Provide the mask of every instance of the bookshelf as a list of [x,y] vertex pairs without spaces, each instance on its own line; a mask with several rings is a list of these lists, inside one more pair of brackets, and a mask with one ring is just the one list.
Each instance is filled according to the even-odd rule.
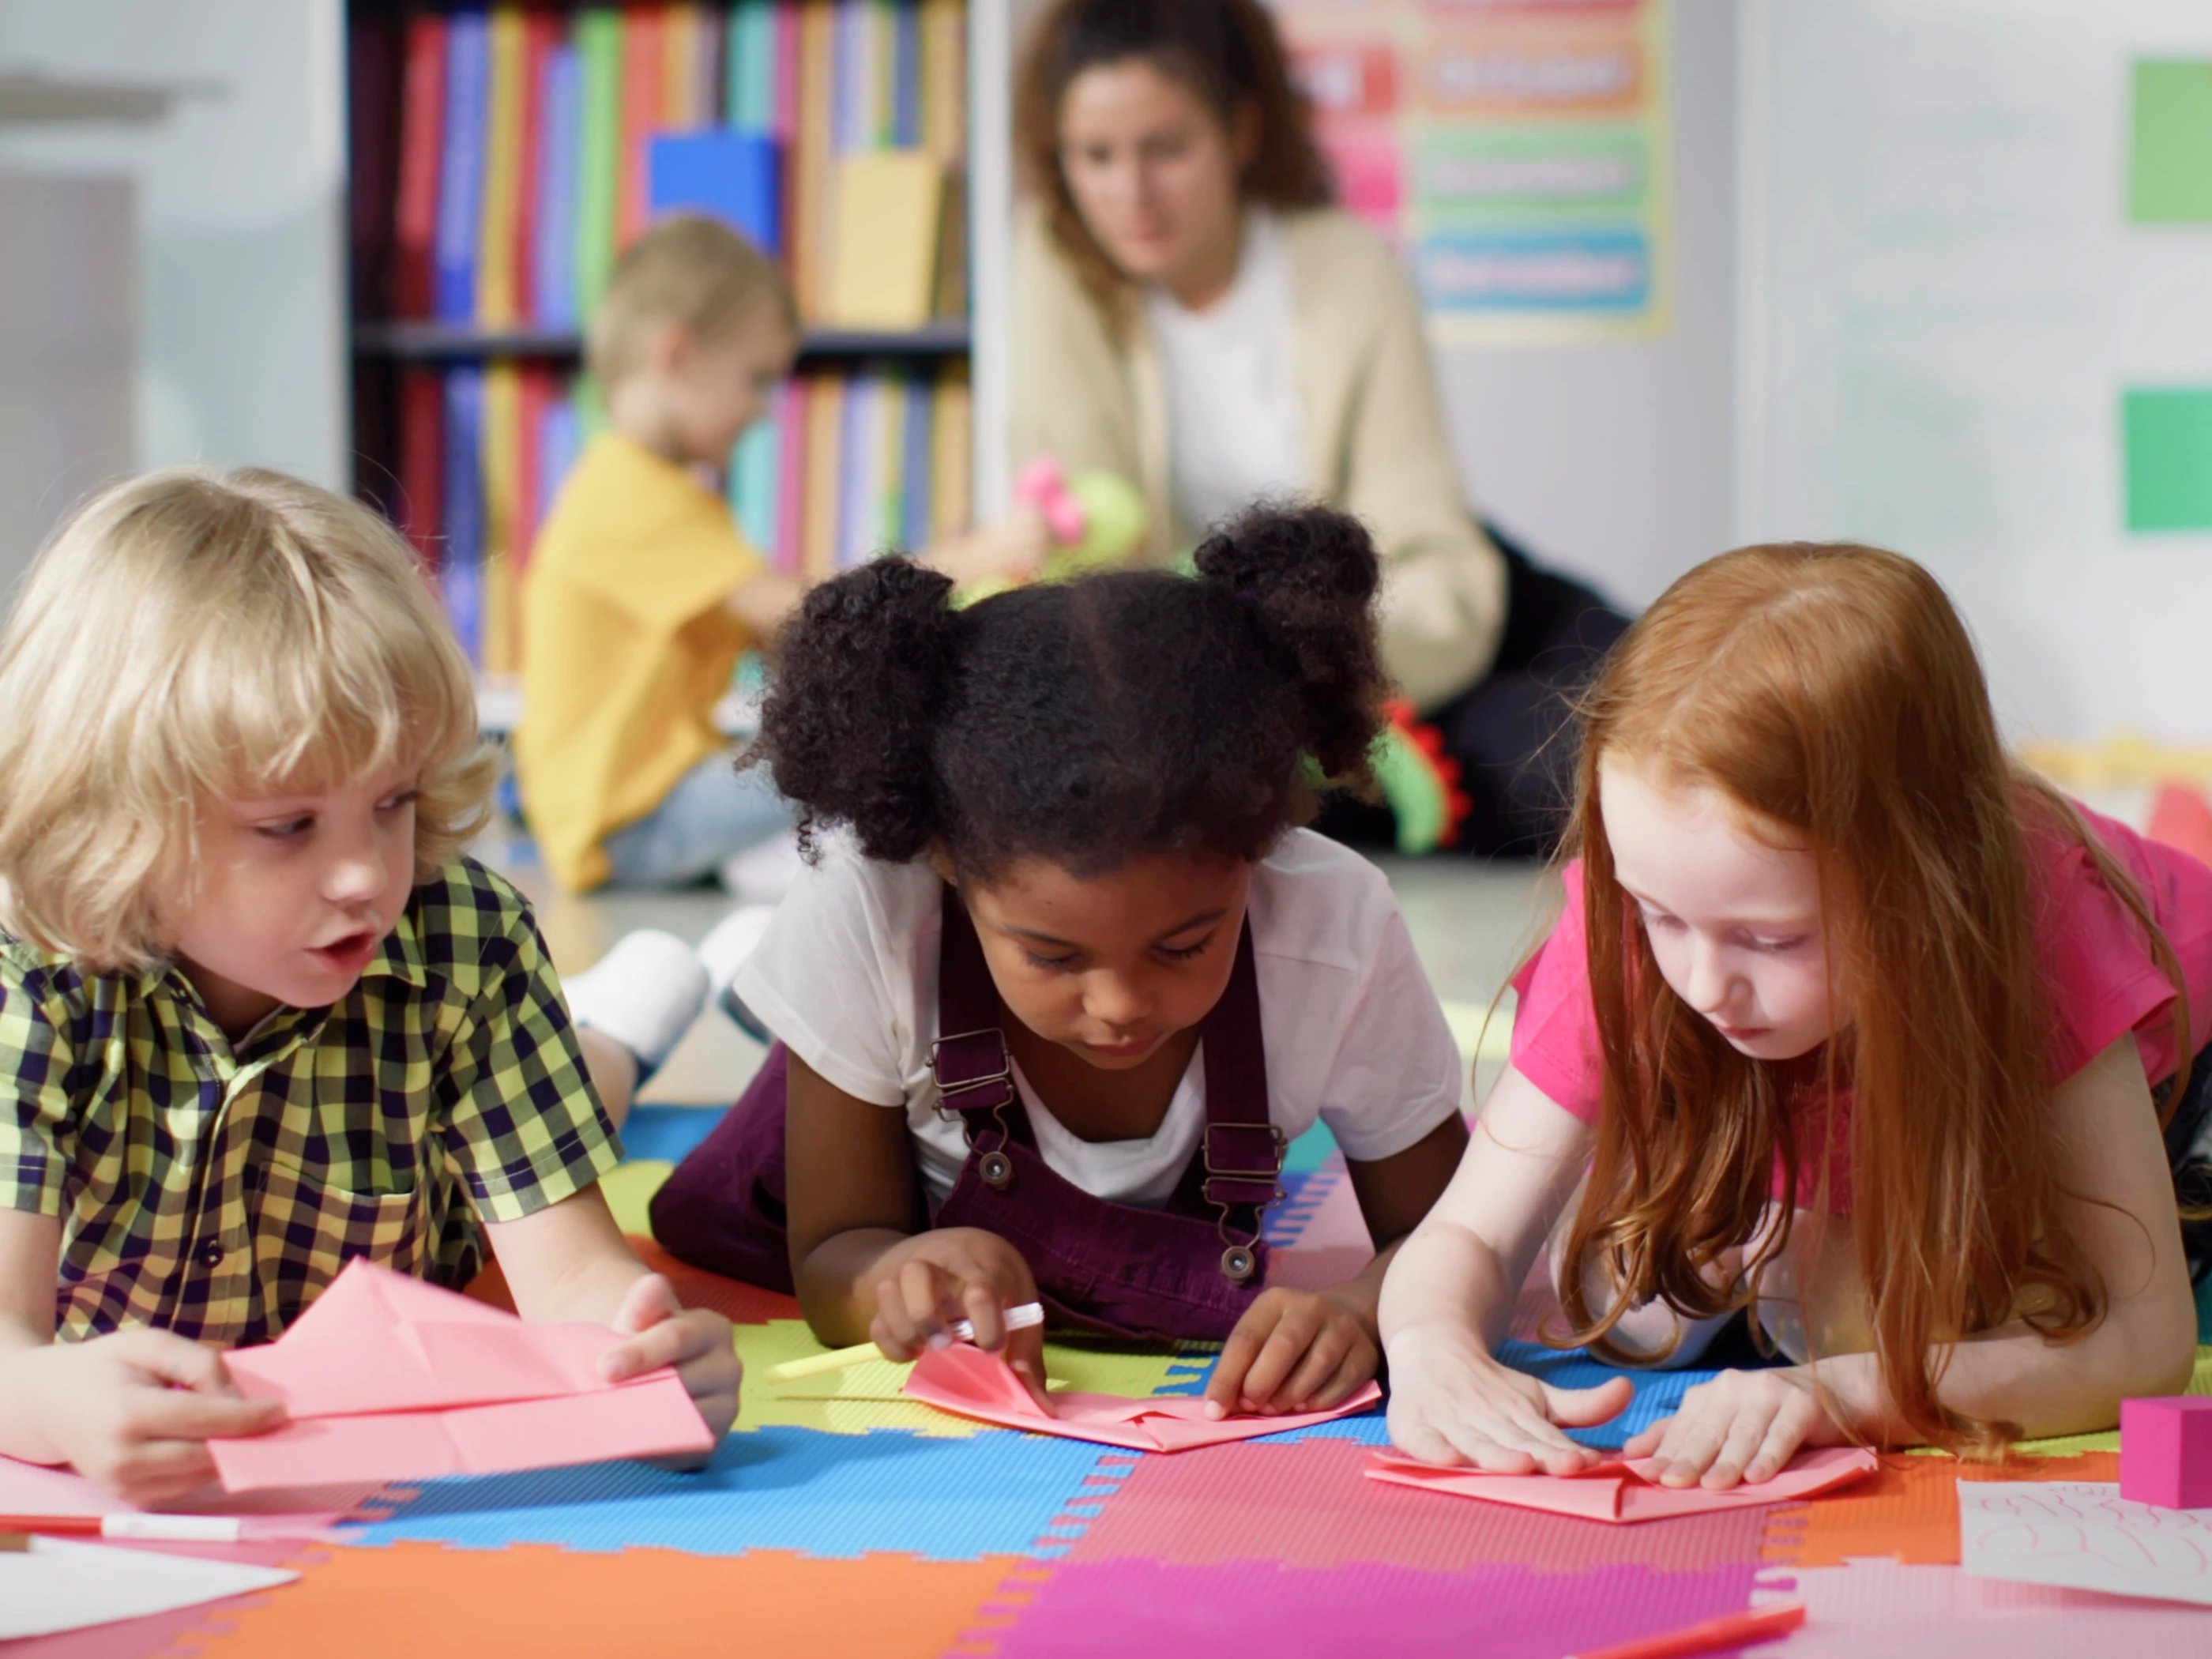
[[[771,234],[799,290],[804,323],[797,370],[775,416],[742,442],[729,470],[732,508],[751,538],[786,567],[817,577],[890,544],[914,545],[1004,497],[1003,461],[977,431],[1000,431],[1001,349],[969,319],[1005,315],[1008,0],[345,0],[350,149],[348,357],[351,374],[355,491],[410,532],[436,573],[457,629],[487,680],[513,671],[519,608],[514,590],[545,505],[597,416],[580,370],[583,325],[613,251],[595,252],[590,199],[558,204],[586,228],[547,238],[557,168],[588,198],[593,143],[620,144],[597,177],[619,200],[599,204],[614,244],[642,226],[632,174],[641,143],[665,132],[753,131],[776,143],[782,209]],[[920,148],[936,156],[956,181],[966,255],[955,307],[915,329],[840,328],[822,320],[823,207],[836,160],[857,149]],[[592,106],[594,49],[619,58],[620,75],[600,86],[621,107]],[[584,138],[557,125],[564,59],[570,111],[583,103]],[[479,258],[459,282],[443,263],[449,244]],[[453,103],[462,84],[483,86],[481,110]],[[549,248],[582,250],[555,281]],[[434,36],[443,56],[426,79],[422,41]]]

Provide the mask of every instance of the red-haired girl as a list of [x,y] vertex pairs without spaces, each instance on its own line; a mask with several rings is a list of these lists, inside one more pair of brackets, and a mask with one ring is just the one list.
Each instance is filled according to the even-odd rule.
[[1496,1362],[1518,1289],[1549,1235],[1553,1276],[1572,1337],[1616,1364],[1687,1364],[1740,1308],[1794,1364],[1720,1373],[1627,1445],[1674,1486],[1768,1479],[1802,1445],[1924,1441],[1987,1454],[2017,1438],[2111,1427],[2123,1396],[2177,1393],[2189,1378],[2196,1326],[2175,1183],[2205,1124],[2212,1054],[2196,1057],[2212,1000],[2212,870],[2069,802],[2007,758],[1969,637],[1938,583],[1905,557],[1860,546],[1801,544],[1740,549],[1685,575],[1629,632],[1588,702],[1564,913],[1522,972],[1512,1057],[1449,1189],[1389,1269],[1379,1315],[1393,1380],[1391,1435],[1412,1455],[1503,1471],[1570,1473],[1597,1457],[1562,1432],[1614,1416],[1631,1386],[1558,1390]]

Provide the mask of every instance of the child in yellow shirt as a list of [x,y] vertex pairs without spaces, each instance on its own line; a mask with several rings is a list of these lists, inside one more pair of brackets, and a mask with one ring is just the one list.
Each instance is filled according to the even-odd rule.
[[[718,873],[733,856],[788,831],[792,811],[760,771],[738,774],[711,714],[747,646],[769,646],[802,588],[744,541],[714,481],[743,430],[763,413],[775,385],[788,373],[799,337],[794,302],[775,266],[733,231],[706,217],[675,216],[647,232],[620,261],[589,334],[589,361],[607,398],[609,428],[591,441],[564,483],[540,534],[524,586],[523,721],[514,739],[522,799],[546,869],[563,889],[685,884]],[[961,579],[1034,569],[1046,550],[1042,515],[1027,507],[989,531],[955,539],[927,556]]]

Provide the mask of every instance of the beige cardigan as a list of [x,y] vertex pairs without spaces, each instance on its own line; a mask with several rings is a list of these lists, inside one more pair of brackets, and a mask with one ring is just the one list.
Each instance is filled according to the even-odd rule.
[[[1381,629],[1384,666],[1418,708],[1431,709],[1480,680],[1489,669],[1504,623],[1507,579],[1502,557],[1474,522],[1449,448],[1417,297],[1397,258],[1366,225],[1339,209],[1289,212],[1280,218],[1293,273],[1296,366],[1306,447],[1306,489],[1366,523],[1385,561]],[[1166,398],[1159,355],[1140,306],[1132,306],[1117,332],[1053,241],[1039,212],[1023,212],[1014,240],[1010,446],[1013,467],[1048,454],[1073,471],[1110,471],[1139,485],[1148,512],[1147,560],[1164,564],[1197,541],[1196,527],[1178,523],[1171,503]]]

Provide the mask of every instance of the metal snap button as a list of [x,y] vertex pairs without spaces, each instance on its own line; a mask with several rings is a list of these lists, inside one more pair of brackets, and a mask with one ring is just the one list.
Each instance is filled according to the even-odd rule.
[[1012,1160],[1004,1152],[996,1150],[982,1153],[978,1159],[978,1174],[985,1184],[995,1191],[1005,1191],[1012,1186],[1014,1177],[1014,1169]]
[[213,1268],[219,1266],[225,1255],[225,1250],[219,1239],[210,1238],[204,1242],[198,1252],[199,1258],[205,1267]]
[[1254,1251],[1247,1245],[1238,1244],[1225,1249],[1221,1258],[1221,1272],[1231,1283],[1241,1285],[1249,1280],[1256,1270],[1257,1260]]

